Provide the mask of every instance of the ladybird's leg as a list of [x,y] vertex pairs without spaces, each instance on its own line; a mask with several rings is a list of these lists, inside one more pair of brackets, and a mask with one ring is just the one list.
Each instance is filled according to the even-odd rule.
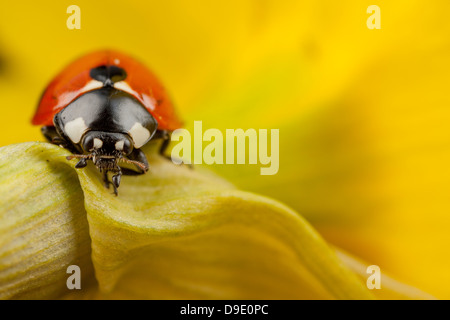
[[120,170],[119,168],[119,170],[112,178],[112,183],[109,179],[108,176],[108,172],[107,170],[103,171],[103,182],[106,189],[109,189],[109,186],[112,185],[113,187],[113,191],[114,195],[118,196],[118,191],[117,189],[120,183],[120,178],[122,174]]
[[[163,139],[159,152],[160,155],[169,160],[172,161],[172,159],[171,155],[166,155],[165,152],[167,149],[170,143],[171,139],[171,132],[166,130],[158,130],[153,139],[159,139],[157,138]],[[189,168],[193,168],[193,164],[186,164]],[[176,159],[180,161],[176,161],[181,164],[185,164],[184,162],[178,159]]]
[[103,179],[104,185],[106,189],[109,189],[109,186],[111,183],[108,178],[108,173],[107,175],[108,171],[106,170],[104,171],[103,172]]
[[170,143],[171,134],[166,130],[160,130],[157,132],[160,132],[160,136],[159,138],[163,139],[159,152],[159,154],[168,159],[171,159],[170,156],[165,155],[165,152]]
[[75,168],[80,169],[78,168],[83,168],[87,166],[87,159],[85,158],[81,158],[77,163],[75,166]]
[[119,176],[118,180],[120,181],[120,180],[121,172],[120,175],[114,175],[112,179],[113,182],[109,182],[113,187],[113,192],[116,197],[118,194],[118,189],[117,191],[118,185],[116,186],[114,182],[116,179],[117,181],[117,176]]
[[[49,142],[53,144],[58,145],[68,150],[73,153],[78,153],[81,151],[76,149],[73,144],[60,135],[54,126],[42,126],[41,131],[44,136]],[[82,167],[84,166],[79,166]]]
[[[127,157],[129,160],[136,161],[144,165],[146,169],[144,170],[141,166],[134,164],[136,170],[131,169],[127,168],[121,168],[122,172],[122,174],[127,175],[139,175],[143,174],[148,170],[149,166],[148,161],[144,153],[139,149],[134,149]],[[126,162],[126,160],[123,161]]]
[[66,144],[66,142],[57,132],[55,127],[53,126],[43,126],[41,129],[41,131],[45,138],[50,142],[54,144],[60,145],[61,144]]
[[114,188],[114,193],[117,197],[118,193],[117,190],[120,184],[122,173],[122,172],[119,166],[118,169],[118,171],[116,173],[112,178],[112,184]]
[[108,176],[108,172],[107,170],[103,171],[103,179],[104,185],[106,189],[109,189],[109,186],[112,185],[114,190],[113,191],[114,195],[118,196],[118,191],[117,189],[120,183],[120,178],[122,174],[119,167],[119,169],[116,174],[112,177],[112,182],[109,180]]
[[164,154],[164,153],[169,145],[170,143],[170,139],[171,135],[170,131],[164,130],[157,130],[152,139],[153,140],[161,139],[163,140],[158,153],[166,158],[170,158]]

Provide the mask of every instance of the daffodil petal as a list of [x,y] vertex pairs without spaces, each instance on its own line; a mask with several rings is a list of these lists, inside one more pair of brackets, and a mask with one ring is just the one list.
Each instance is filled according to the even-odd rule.
[[[227,181],[199,168],[193,169],[177,166],[150,151],[151,173],[138,177],[124,176],[118,198],[103,187],[99,174],[95,168],[77,170],[84,194],[84,200],[73,168],[75,161],[66,161],[67,150],[45,143],[27,143],[0,148],[0,202],[1,206],[0,221],[0,298],[54,298],[69,293],[66,285],[67,267],[73,264],[80,267],[83,278],[82,289],[65,297],[116,298],[230,298],[267,298],[370,299],[372,295],[354,273],[345,267],[318,234],[295,212],[276,201],[250,193],[237,190]],[[98,284],[92,279],[91,246],[92,259]]]
[[150,172],[141,176],[123,176],[117,197],[104,188],[97,170],[77,170],[84,193],[92,243],[92,257],[102,297],[120,298],[199,299],[215,298],[220,299],[278,299],[318,298],[365,299],[373,298],[371,294],[360,280],[342,264],[335,254],[309,224],[295,212],[276,201],[250,193],[237,190],[226,181],[206,171],[175,165],[151,150],[149,154]]
[[90,241],[85,209],[83,203],[83,197],[76,174],[66,165],[60,161],[67,152],[46,143],[23,143],[0,148],[0,299],[33,299],[56,298],[68,291],[66,280],[70,275],[66,273],[68,266],[76,264],[82,269],[82,279],[86,279],[94,273],[90,259]]

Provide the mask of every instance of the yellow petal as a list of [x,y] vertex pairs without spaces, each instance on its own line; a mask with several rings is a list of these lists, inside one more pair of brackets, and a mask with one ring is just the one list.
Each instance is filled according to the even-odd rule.
[[254,194],[236,190],[227,182],[202,170],[176,166],[166,159],[150,152],[150,173],[139,177],[123,177],[117,198],[102,186],[97,170],[78,170],[82,187],[84,191],[92,242],[92,256],[102,297],[126,298],[160,298],[197,299],[201,298],[248,299],[344,298],[365,299],[372,297],[361,281],[340,262],[334,253],[313,229],[296,213],[278,202]]
[[[68,151],[46,143],[28,143],[0,148],[0,172],[3,178],[0,182],[1,199],[0,277],[1,298],[52,298],[66,294],[66,267],[74,263],[82,268],[83,290],[65,297],[102,298],[170,298],[175,299],[222,298],[244,299],[349,298],[365,299],[373,297],[364,285],[364,263],[338,250],[339,260],[334,252],[298,214],[278,202],[250,193],[237,190],[226,181],[199,168],[179,167],[150,151],[152,173],[139,177],[124,177],[118,198],[102,187],[98,173],[94,168],[78,170],[83,187],[92,241],[94,264],[99,287],[92,277],[92,266],[89,258],[90,242],[82,195],[77,179],[65,158]],[[431,298],[426,294],[399,283],[383,274],[383,290],[374,293],[381,298]],[[352,271],[342,265],[340,258]]]
[[46,143],[24,143],[0,148],[0,299],[33,299],[54,298],[69,292],[66,285],[68,275],[66,271],[68,266],[75,264],[81,267],[83,282],[94,274],[90,257],[90,242],[86,214],[83,204],[83,195],[75,172],[61,161],[67,152],[60,148],[50,146]]
[[[81,293],[92,297],[129,298],[354,298],[362,299],[372,297],[360,280],[340,262],[334,253],[313,229],[296,213],[276,201],[237,190],[226,181],[202,170],[176,166],[166,159],[152,153],[150,157],[151,173],[138,177],[124,177],[120,189],[120,195],[116,197],[103,187],[95,168],[77,170],[85,195],[84,199],[89,223],[88,229],[82,194],[71,163],[66,160],[67,150],[46,143],[26,143],[0,148],[1,233],[0,246],[1,298],[53,298],[66,292],[67,266],[74,264],[80,266],[84,278]],[[90,243],[99,291],[92,277],[92,266],[89,259]],[[88,230],[92,239],[91,245]]]

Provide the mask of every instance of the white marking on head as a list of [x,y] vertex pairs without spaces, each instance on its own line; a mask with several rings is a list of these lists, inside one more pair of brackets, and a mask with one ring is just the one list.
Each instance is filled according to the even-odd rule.
[[134,142],[134,146],[135,148],[139,148],[143,146],[148,140],[150,138],[150,134],[149,130],[144,127],[143,127],[141,123],[136,122],[133,126],[129,131],[130,136],[131,136]]
[[102,88],[103,87],[103,83],[100,81],[94,79],[90,81],[81,89],[81,92],[85,92],[90,91],[96,89]]
[[136,95],[136,92],[129,86],[127,82],[123,81],[119,81],[114,83],[114,88],[115,88],[122,91],[126,92],[133,95]]
[[70,139],[76,144],[80,142],[82,136],[88,129],[83,118],[79,117],[65,124],[64,129],[65,132]]
[[94,138],[93,143],[93,147],[96,149],[100,149],[103,145],[103,141],[97,138]]
[[124,141],[122,140],[118,141],[115,144],[115,149],[121,151],[123,150],[124,146]]

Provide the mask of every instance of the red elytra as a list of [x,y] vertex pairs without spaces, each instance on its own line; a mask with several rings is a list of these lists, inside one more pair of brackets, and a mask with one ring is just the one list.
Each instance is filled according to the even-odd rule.
[[93,79],[90,76],[90,70],[97,67],[104,65],[108,66],[112,65],[117,66],[125,70],[127,74],[125,82],[131,90],[127,92],[132,94],[150,113],[158,122],[158,129],[172,131],[182,126],[182,122],[176,113],[174,107],[163,86],[154,74],[145,66],[131,57],[122,53],[111,50],[103,50],[86,55],[76,60],[69,65],[59,74],[54,79],[47,87],[41,99],[37,110],[32,120],[33,125],[40,125],[53,126],[53,120],[54,116],[74,100],[90,90],[86,85]]

